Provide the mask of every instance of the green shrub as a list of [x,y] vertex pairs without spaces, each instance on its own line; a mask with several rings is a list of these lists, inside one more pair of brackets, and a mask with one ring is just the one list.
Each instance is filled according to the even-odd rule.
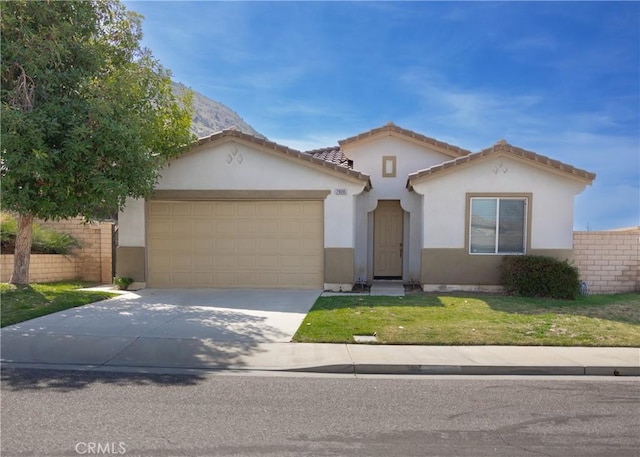
[[128,277],[114,277],[114,284],[118,290],[127,290],[128,288],[134,281],[132,278]]
[[[70,254],[73,249],[81,246],[77,239],[66,233],[59,232],[53,229],[41,226],[34,222],[32,230],[32,244],[31,253],[42,254]],[[0,237],[2,245],[2,252],[12,254],[14,250],[17,231],[17,221],[13,216],[7,213],[2,213],[0,220]]]
[[561,299],[574,299],[578,296],[580,289],[579,273],[576,267],[572,266],[568,262],[545,256],[524,255],[526,256],[504,256],[501,266],[501,282],[507,292],[523,296],[536,297],[547,297]]
[[17,231],[17,221],[13,217],[6,213],[2,213],[0,216],[0,239],[3,245],[6,243],[14,243]]

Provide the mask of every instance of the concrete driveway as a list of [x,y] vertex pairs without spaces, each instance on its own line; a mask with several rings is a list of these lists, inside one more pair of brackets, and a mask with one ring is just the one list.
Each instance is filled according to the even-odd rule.
[[308,311],[320,294],[321,290],[266,290],[208,289],[182,290],[147,289],[108,300],[56,313],[1,329],[1,361],[21,364],[107,366],[199,368],[222,368],[242,365],[243,360],[259,351],[265,344],[289,342]]

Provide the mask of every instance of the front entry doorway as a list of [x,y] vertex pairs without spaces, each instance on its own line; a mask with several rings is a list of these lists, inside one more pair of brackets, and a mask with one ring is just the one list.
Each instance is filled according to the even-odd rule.
[[401,279],[403,271],[403,223],[404,213],[399,200],[380,200],[374,214],[374,278],[381,279]]

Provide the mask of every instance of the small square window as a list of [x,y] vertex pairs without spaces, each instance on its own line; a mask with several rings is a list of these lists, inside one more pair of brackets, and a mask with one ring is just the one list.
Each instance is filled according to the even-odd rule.
[[382,165],[382,177],[396,177],[396,156],[383,156]]

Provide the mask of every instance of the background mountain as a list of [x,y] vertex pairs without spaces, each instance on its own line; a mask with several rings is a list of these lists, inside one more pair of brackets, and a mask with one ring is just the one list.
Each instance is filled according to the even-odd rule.
[[[193,100],[194,116],[192,122],[191,130],[199,137],[204,137],[227,128],[234,127],[243,132],[262,138],[266,138],[243,120],[238,114],[223,104],[212,100],[192,89],[193,93]],[[178,93],[189,89],[182,84],[173,82],[173,90]]]

